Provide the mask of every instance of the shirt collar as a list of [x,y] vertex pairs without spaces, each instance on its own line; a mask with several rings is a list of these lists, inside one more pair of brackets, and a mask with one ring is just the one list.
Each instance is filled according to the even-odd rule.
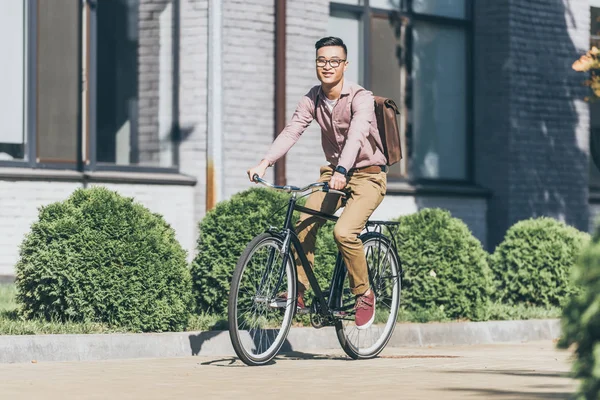
[[[344,96],[349,95],[351,92],[351,85],[348,80],[344,79],[342,89],[340,94],[340,98]],[[326,97],[323,92],[322,87],[320,85],[319,90],[317,96],[323,96],[325,99]]]

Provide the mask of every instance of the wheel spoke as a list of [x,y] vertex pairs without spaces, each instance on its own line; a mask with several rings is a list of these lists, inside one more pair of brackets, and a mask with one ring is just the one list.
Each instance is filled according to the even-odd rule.
[[295,272],[293,264],[287,259],[284,266],[284,261],[280,251],[282,244],[281,240],[269,234],[263,234],[255,239],[248,247],[240,259],[235,271],[230,296],[230,312],[234,311],[237,317],[230,320],[230,334],[235,351],[244,362],[250,365],[257,365],[267,362],[276,355],[284,341],[290,326],[293,314],[293,308],[288,306],[290,302],[281,307],[274,302],[278,301],[277,291],[281,289],[290,298],[295,291]]

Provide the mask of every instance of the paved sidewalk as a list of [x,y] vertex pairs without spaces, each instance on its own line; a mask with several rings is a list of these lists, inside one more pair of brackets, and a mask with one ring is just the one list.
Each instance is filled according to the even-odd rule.
[[47,400],[88,399],[304,399],[437,399],[516,399],[520,400],[553,399],[568,399],[578,383],[567,376],[570,369],[569,352],[556,350],[552,341],[526,343],[423,348],[387,348],[378,359],[365,361],[351,361],[337,350],[310,354],[298,353],[281,356],[271,365],[263,367],[247,367],[232,357],[216,358],[194,357],[83,362],[12,364],[0,365],[0,399],[43,399]]

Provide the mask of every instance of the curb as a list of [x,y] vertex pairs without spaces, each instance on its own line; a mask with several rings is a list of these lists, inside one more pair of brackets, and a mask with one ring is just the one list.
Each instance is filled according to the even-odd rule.
[[[132,334],[72,334],[50,335],[0,335],[0,363],[28,363],[34,360],[47,362],[66,361],[84,361],[118,359],[200,356],[235,356],[227,330],[194,332]],[[556,319],[538,320],[439,323],[415,324],[398,324],[387,347],[412,347],[435,346],[472,345],[558,339],[560,335],[560,320]],[[302,351],[340,349],[334,328],[329,327],[318,330],[311,328],[292,328],[282,351]]]

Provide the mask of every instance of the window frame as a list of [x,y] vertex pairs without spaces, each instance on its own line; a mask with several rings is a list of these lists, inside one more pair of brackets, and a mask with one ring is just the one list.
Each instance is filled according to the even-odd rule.
[[[359,17],[363,26],[363,32],[362,43],[366,44],[371,43],[371,21],[372,17],[381,18],[400,18],[407,21],[407,35],[406,64],[402,67],[406,69],[406,81],[404,97],[408,104],[398,104],[401,109],[406,108],[412,111],[412,85],[410,81],[412,77],[412,61],[413,21],[428,22],[432,24],[459,27],[465,31],[466,39],[466,51],[464,55],[466,63],[466,102],[465,106],[467,131],[466,132],[466,176],[462,179],[412,177],[409,165],[406,166],[407,173],[403,176],[393,175],[388,175],[388,181],[415,184],[425,184],[429,183],[442,184],[474,184],[475,178],[474,151],[474,56],[473,52],[474,44],[473,32],[474,0],[465,0],[465,18],[418,13],[413,11],[412,0],[400,0],[400,9],[383,9],[370,6],[370,0],[362,0],[362,4],[358,5],[330,1],[330,12],[343,11],[354,13]],[[370,90],[371,86],[370,46],[364,46],[363,55],[365,59],[362,78],[364,87]],[[402,149],[404,158],[409,164],[413,149],[408,146]],[[406,140],[409,144],[412,138],[411,124],[405,123]]]
[[[179,42],[180,22],[179,18],[180,0],[171,0],[173,5],[172,43],[173,51],[173,73],[172,118],[174,131],[173,138],[173,166],[167,167],[102,163],[97,161],[96,110],[96,81],[97,17],[96,10],[98,0],[79,0],[78,24],[79,38],[79,69],[78,82],[79,94],[77,126],[76,162],[39,161],[37,154],[38,145],[37,124],[37,86],[38,2],[44,0],[26,0],[25,41],[25,80],[25,134],[27,141],[24,160],[0,160],[0,168],[46,169],[55,170],[69,170],[81,172],[93,172],[97,171],[143,173],[180,173],[180,160],[179,91]],[[87,66],[84,77],[83,64],[84,56]],[[83,40],[86,40],[86,52],[83,51]],[[84,11],[87,18],[87,25],[84,25]],[[84,85],[86,85],[85,100],[83,95]],[[83,121],[84,112],[86,117],[86,127]],[[139,158],[139,150],[133,156]]]

